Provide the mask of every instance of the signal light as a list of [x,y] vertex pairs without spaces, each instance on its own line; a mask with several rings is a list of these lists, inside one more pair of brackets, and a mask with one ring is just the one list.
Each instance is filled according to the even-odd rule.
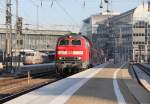
[[81,57],[77,57],[78,60],[81,60]]

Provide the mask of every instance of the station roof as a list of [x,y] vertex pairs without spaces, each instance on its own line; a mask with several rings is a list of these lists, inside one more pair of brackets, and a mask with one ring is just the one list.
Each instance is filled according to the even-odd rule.
[[[66,34],[71,33],[71,31],[67,31],[57,30],[42,30],[28,29],[23,29],[23,34],[33,34],[37,35],[35,34],[40,35],[46,35],[44,34],[49,35],[62,35]],[[5,34],[6,33],[6,29],[4,28],[0,28],[0,33],[4,33]],[[12,33],[15,33],[15,31],[16,30],[12,29]]]

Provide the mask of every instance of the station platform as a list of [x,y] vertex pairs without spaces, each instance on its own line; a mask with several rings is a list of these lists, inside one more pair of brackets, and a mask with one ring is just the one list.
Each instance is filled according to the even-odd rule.
[[[117,65],[115,65],[111,63],[106,63],[95,67],[76,74],[74,75],[58,81],[43,87],[21,96],[7,102],[4,104],[137,104],[142,103],[145,104],[149,104],[149,102],[147,99],[150,99],[150,94],[148,93],[137,84],[136,81],[131,78],[130,73],[129,73],[127,68],[127,64]],[[140,93],[141,100],[142,99],[143,99],[141,103],[134,94],[137,94]],[[147,96],[146,100],[141,97],[146,96]]]

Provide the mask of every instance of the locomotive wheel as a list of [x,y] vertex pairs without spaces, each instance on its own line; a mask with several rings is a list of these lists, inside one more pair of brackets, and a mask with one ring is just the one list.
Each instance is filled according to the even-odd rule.
[[75,74],[79,72],[80,72],[80,68],[76,68],[78,67],[72,69],[72,73]]
[[56,76],[61,76],[58,74],[60,74],[58,70],[58,68],[56,68],[55,73],[56,71]]
[[91,64],[89,64],[89,68],[92,68],[94,66]]
[[69,75],[70,75],[71,72],[68,70],[71,70],[67,68],[63,68],[59,70],[59,72],[60,76],[65,77]]

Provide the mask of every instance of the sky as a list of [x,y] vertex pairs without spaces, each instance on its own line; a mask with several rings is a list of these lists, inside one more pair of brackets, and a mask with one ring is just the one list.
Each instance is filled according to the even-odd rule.
[[[35,26],[36,26],[38,22],[40,26],[58,25],[68,25],[81,26],[83,20],[93,14],[97,14],[100,13],[101,9],[99,8],[100,2],[101,0],[17,0],[19,1],[19,16],[23,17],[23,23],[25,24],[29,24]],[[142,3],[142,0],[110,0],[112,1],[109,7],[112,11],[121,13],[134,8],[138,5]],[[5,1],[7,0],[0,0],[0,24],[4,24],[5,22]],[[13,24],[15,21],[16,14],[15,11],[15,4],[16,6],[15,0],[12,0],[12,15]],[[37,7],[38,9],[38,19],[37,16]],[[42,1],[42,5],[41,2],[41,1]]]

